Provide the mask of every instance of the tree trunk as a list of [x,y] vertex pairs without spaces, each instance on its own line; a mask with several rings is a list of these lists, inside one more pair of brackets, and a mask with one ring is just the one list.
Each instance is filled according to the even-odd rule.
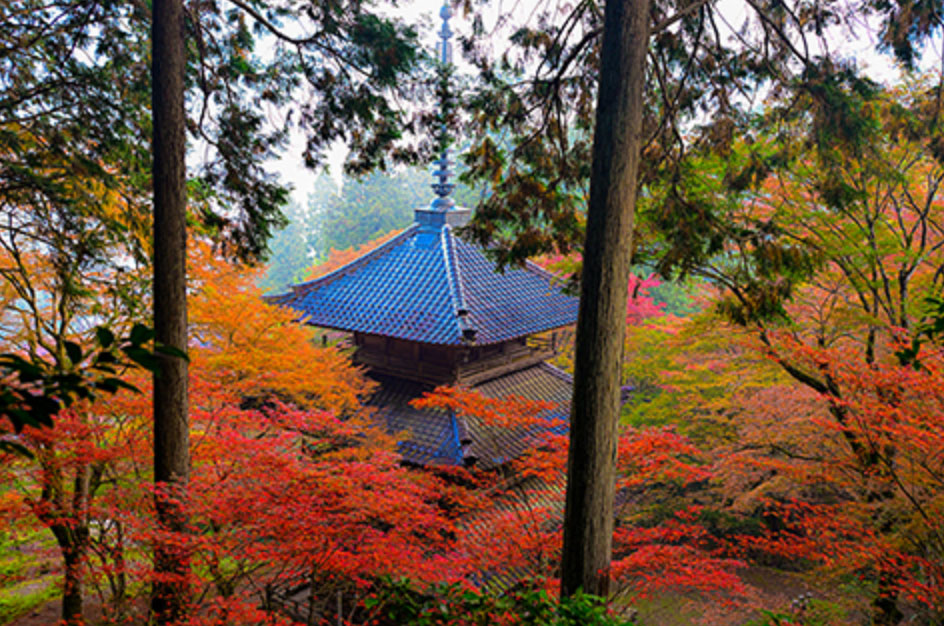
[[64,574],[64,579],[61,609],[61,620],[67,626],[79,626],[84,624],[83,611],[83,595],[82,578],[89,538],[88,527],[80,523],[75,524],[47,523],[48,527],[55,536],[63,558]]
[[63,557],[64,579],[61,612],[62,622],[68,626],[84,624],[83,613],[83,572],[90,539],[88,513],[89,491],[89,467],[84,463],[75,468],[71,508],[67,508],[64,493],[64,478],[60,468],[53,463],[41,462],[44,476],[43,495],[34,512],[41,522],[48,527],[55,537]]
[[649,0],[611,0],[606,3],[589,204],[576,341],[574,387],[571,418],[561,584],[562,595],[567,596],[580,589],[604,597],[608,592],[608,570],[611,559],[618,417],[620,410],[620,377],[625,325],[631,242],[641,144],[642,115],[648,36]]
[[[185,51],[183,6],[181,0],[154,0],[152,11],[152,79],[154,227],[154,320],[156,341],[185,351],[187,346],[186,267],[185,121],[184,98]],[[156,581],[153,588],[152,608],[158,623],[170,623],[184,614],[188,590],[189,558],[180,535],[186,528],[186,488],[189,475],[189,441],[187,381],[187,362],[179,357],[161,356],[159,373],[154,376],[154,474],[158,522],[164,534],[155,547]]]
[[116,534],[114,549],[111,554],[114,568],[114,573],[110,580],[112,595],[112,603],[114,614],[114,621],[119,622],[126,618],[128,605],[127,576],[127,569],[125,561],[125,547],[123,527],[122,522],[114,521]]
[[80,524],[72,525],[52,524],[48,526],[56,538],[63,557],[64,573],[64,579],[61,612],[62,622],[68,626],[78,626],[84,624],[83,611],[83,589],[82,585],[83,571],[88,543],[88,536],[87,527]]
[[62,611],[61,615],[63,622],[67,625],[84,625],[83,611],[82,572],[84,557],[83,551],[79,546],[71,545],[67,547],[62,545],[62,550],[64,561],[64,582],[62,600]]

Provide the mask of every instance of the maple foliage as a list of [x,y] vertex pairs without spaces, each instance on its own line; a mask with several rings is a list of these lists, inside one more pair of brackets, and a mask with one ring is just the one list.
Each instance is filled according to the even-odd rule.
[[[447,581],[469,590],[481,584],[508,585],[526,575],[537,576],[548,590],[556,588],[566,437],[552,405],[516,399],[489,400],[463,389],[440,389],[423,406],[450,410],[494,429],[515,430],[528,440],[527,451],[492,473],[465,469],[425,471],[401,467],[394,437],[375,427],[356,400],[370,387],[336,349],[314,346],[309,333],[255,296],[251,276],[217,259],[206,247],[194,283],[193,407],[193,480],[189,497],[195,517],[185,541],[194,554],[192,624],[263,623],[271,617],[252,595],[265,588],[286,589],[302,581],[314,592],[299,601],[320,615],[333,615],[337,591],[343,595],[347,623],[366,623],[371,613],[367,605],[387,576],[408,576],[418,588]],[[748,332],[733,333],[708,315],[688,320],[652,318],[628,342],[629,373],[655,372],[652,384],[666,392],[647,401],[654,414],[621,431],[617,498],[619,519],[611,577],[629,599],[685,588],[718,600],[745,593],[736,568],[769,557],[813,564],[834,577],[854,573],[873,579],[881,571],[893,581],[885,587],[934,615],[942,603],[938,579],[940,520],[941,380],[940,357],[931,343],[921,345],[920,370],[886,361],[869,365],[847,357],[841,346],[822,352],[772,333],[779,349],[794,362],[828,371],[844,391],[839,400],[857,420],[839,429],[822,397],[796,386]],[[88,537],[78,571],[83,584],[100,595],[113,618],[134,616],[134,591],[154,576],[141,550],[156,539],[150,492],[141,486],[148,473],[148,398],[128,393],[62,414],[62,431],[25,433],[40,462],[8,464],[5,480],[17,481],[22,495],[5,505],[7,515],[32,515]],[[742,519],[761,519],[761,532],[721,534],[705,520],[718,507]],[[864,469],[845,443],[844,430],[871,442],[879,455],[890,454],[884,468]],[[657,412],[695,417],[700,427],[675,428]],[[76,477],[101,474],[99,487],[75,495]],[[868,493],[892,494],[869,503]],[[55,497],[44,503],[42,486]]]
[[[138,208],[123,194],[124,188],[105,184],[94,178],[87,178],[72,169],[74,164],[57,162],[45,172],[61,178],[56,188],[58,192],[83,198],[83,213],[73,215],[67,205],[32,205],[29,198],[6,199],[3,208],[4,222],[0,229],[0,265],[4,269],[0,278],[0,349],[30,354],[43,353],[61,358],[59,344],[66,340],[83,340],[92,325],[75,323],[84,316],[94,316],[100,325],[114,326],[117,333],[130,326],[128,320],[145,309],[147,302],[143,287],[145,277],[140,263],[150,250],[145,221]],[[20,128],[9,131],[10,137],[25,132]],[[28,143],[36,139],[24,134],[22,140]]]
[[[649,290],[662,284],[662,280],[655,274],[650,272],[644,276],[632,271],[629,278],[626,308],[626,320],[628,325],[634,325],[653,318],[658,318],[664,315],[665,303],[656,301]],[[569,276],[572,280],[579,275],[582,264],[582,255],[576,251],[565,256],[560,254],[544,255],[536,259],[536,263],[545,269],[562,276]]]
[[[792,432],[770,448],[776,453],[751,460],[793,482],[793,493],[808,505],[823,506],[827,495],[843,504],[822,514],[814,508],[809,515],[845,519],[844,530],[859,529],[852,538],[839,534],[820,536],[821,561],[833,567],[845,562],[845,571],[865,572],[876,585],[873,612],[877,621],[892,622],[901,615],[899,601],[916,603],[930,620],[940,619],[941,599],[937,584],[941,554],[933,509],[943,486],[926,474],[936,472],[933,455],[921,450],[923,445],[939,446],[933,419],[918,417],[936,409],[934,388],[941,382],[932,365],[920,373],[907,370],[896,355],[904,342],[917,350],[926,312],[925,301],[940,295],[939,275],[944,259],[941,254],[940,187],[944,171],[926,148],[897,138],[900,111],[895,106],[910,101],[920,106],[920,80],[876,103],[875,114],[880,130],[874,144],[825,180],[815,161],[800,163],[791,179],[770,179],[753,210],[786,231],[818,260],[812,278],[799,284],[783,309],[790,326],[765,323],[755,325],[763,353],[812,394],[786,390],[780,397],[804,397],[805,410],[794,412]],[[838,152],[823,147],[819,159],[835,159]],[[826,207],[818,211],[809,210],[810,205]]]
[[[155,580],[149,561],[141,561],[139,549],[161,539],[186,545],[194,563],[191,584],[196,591],[190,624],[268,623],[268,614],[254,609],[260,588],[308,582],[314,590],[310,610],[319,611],[320,603],[333,600],[335,591],[343,591],[350,600],[364,596],[378,575],[408,576],[417,581],[439,582],[467,574],[464,558],[451,553],[449,536],[455,532],[455,516],[466,508],[455,485],[434,475],[402,467],[393,439],[361,419],[340,420],[326,411],[302,410],[277,403],[263,410],[240,408],[240,396],[224,383],[196,376],[191,381],[197,400],[193,407],[193,474],[187,497],[192,515],[188,534],[172,537],[159,530],[146,484],[149,416],[146,396],[122,394],[106,406],[90,407],[84,416],[63,416],[61,430],[29,432],[30,444],[41,451],[45,436],[57,443],[52,460],[39,466],[32,482],[19,472],[18,479],[26,496],[21,503],[57,533],[59,527],[82,532],[95,546],[85,548],[77,574],[82,576],[81,584],[98,588],[112,619],[135,618],[130,595],[139,584]],[[110,489],[101,488],[108,480],[97,480],[82,501],[68,490],[89,466],[112,481]],[[66,476],[61,484],[50,481],[49,472]],[[226,607],[227,619],[214,612]]]
[[712,447],[734,437],[739,424],[735,422],[740,400],[766,389],[774,389],[773,396],[792,382],[768,357],[758,353],[756,339],[752,331],[725,323],[710,308],[711,293],[703,293],[703,311],[685,318],[668,315],[651,319],[647,324],[628,327],[624,352],[623,375],[635,388],[624,408],[625,419],[634,425],[657,425],[674,424],[701,446]]
[[[448,527],[448,516],[439,514],[433,503],[446,496],[436,492],[437,482],[400,467],[394,440],[357,415],[358,397],[371,387],[335,347],[314,347],[311,331],[292,323],[291,314],[261,302],[250,285],[253,277],[235,273],[224,265],[195,298],[195,326],[208,345],[193,349],[195,368],[206,368],[194,380],[202,400],[195,408],[193,499],[196,524],[214,528],[213,536],[201,535],[201,554],[217,588],[231,590],[261,563],[278,563],[279,572],[264,569],[265,576],[304,576],[323,590],[333,585],[350,586],[373,572],[422,574],[425,554]],[[245,397],[267,393],[293,400],[299,409],[278,403],[260,410],[242,408]],[[233,555],[243,555],[240,566],[233,569]],[[220,563],[230,563],[228,576]]]
[[[17,510],[28,512],[51,530],[64,562],[63,618],[74,622],[81,609],[81,582],[84,563],[93,542],[90,523],[95,494],[108,479],[109,455],[95,447],[102,441],[101,424],[84,418],[90,401],[128,386],[121,376],[132,363],[150,366],[154,354],[144,345],[150,343],[150,331],[131,321],[143,309],[141,260],[149,247],[140,214],[124,194],[125,188],[81,175],[101,167],[97,164],[76,165],[57,156],[36,165],[33,174],[55,178],[49,204],[18,192],[6,198],[0,236],[0,345],[0,382],[3,386],[0,402],[0,448],[32,456],[41,490],[17,494]],[[63,446],[55,435],[38,427],[51,426],[58,413],[63,421],[62,434],[83,444],[78,450]],[[10,460],[6,482],[16,484],[23,459]],[[82,211],[76,211],[64,198],[81,198]],[[23,130],[17,125],[6,129],[11,138]],[[36,139],[24,135],[24,149]]]
[[315,347],[313,330],[296,322],[296,315],[286,309],[264,303],[256,283],[261,270],[229,264],[206,245],[195,245],[191,255],[191,275],[193,283],[200,286],[189,301],[193,347],[190,353],[195,365],[245,396],[253,396],[263,389],[299,406],[321,408],[342,415],[355,411],[360,405],[358,398],[369,391],[371,384],[351,366],[348,358],[336,347]]
[[[749,564],[798,568],[812,580],[827,581],[837,587],[848,578],[859,578],[867,591],[845,598],[850,610],[870,612],[869,601],[904,603],[912,613],[934,624],[942,616],[941,567],[944,557],[941,547],[942,458],[942,354],[937,336],[916,343],[876,345],[876,361],[863,361],[857,347],[838,342],[827,348],[810,345],[792,332],[769,332],[767,345],[748,329],[730,326],[709,312],[666,328],[636,328],[626,369],[633,380],[646,379],[628,414],[635,424],[679,423],[713,461],[711,480],[694,494],[711,511],[750,532],[725,534],[737,546],[729,552]],[[798,382],[780,366],[780,358],[834,381],[833,393],[820,393]],[[899,329],[886,329],[886,337],[909,337]]]
[[[698,521],[694,511],[684,506],[670,512],[661,523],[651,524],[642,495],[657,485],[671,492],[711,477],[711,470],[701,452],[671,428],[622,428],[619,441],[617,493],[619,529],[614,538],[614,559],[610,574],[621,593],[636,599],[669,588],[736,596],[745,590],[734,572],[741,562],[726,555],[726,549]],[[531,439],[526,452],[510,461],[500,482],[489,488],[494,504],[475,514],[467,534],[471,541],[463,547],[476,563],[476,570],[501,579],[524,574],[547,581],[548,589],[556,589],[560,554],[561,530],[568,437],[546,403],[537,403],[520,398],[488,399],[471,390],[440,389],[415,404],[419,406],[440,408],[505,429],[516,427],[529,431]]]
[[[302,431],[322,425],[328,410],[353,414],[369,385],[335,348],[315,348],[309,335],[277,309],[264,303],[247,287],[253,276],[207,257],[194,285],[199,343],[192,346],[194,435],[194,487],[190,496],[196,511],[235,514],[239,509],[206,499],[231,490],[252,493],[246,486],[271,484],[279,459],[300,461]],[[32,515],[60,537],[70,587],[78,590],[87,584],[102,591],[116,615],[129,610],[129,591],[142,580],[151,580],[147,565],[132,555],[155,538],[151,494],[142,486],[150,472],[149,426],[150,406],[147,393],[121,393],[110,400],[86,403],[60,415],[62,426],[52,431],[25,429],[20,443],[34,454],[34,461],[4,459],[5,480],[15,484],[22,495],[10,514]],[[247,398],[290,398],[310,411],[282,410],[284,424],[278,437],[271,434],[277,420],[242,405]],[[192,534],[179,541],[205,540],[207,529],[222,522],[197,516]],[[350,431],[329,430],[326,446],[339,442],[356,443],[359,439]],[[253,446],[266,445],[269,457],[258,451],[252,465],[242,467]],[[148,381],[133,373],[129,379],[145,392],[150,389]],[[226,575],[209,576],[218,588],[227,589]],[[282,375],[277,381],[264,371],[262,364]],[[375,457],[394,466],[392,453]],[[389,438],[380,438],[376,445],[393,448]],[[224,552],[207,549],[200,554],[221,556]],[[228,467],[218,456],[227,453]],[[219,571],[204,562],[208,572]],[[312,366],[322,368],[312,377]],[[212,535],[222,539],[222,530]]]
[[[3,459],[4,482],[16,485],[16,503],[4,512],[10,516],[32,516],[51,531],[59,545],[65,571],[64,593],[80,599],[88,577],[90,560],[96,559],[109,542],[111,533],[120,533],[123,516],[112,500],[118,493],[109,487],[122,479],[122,462],[143,449],[144,424],[130,416],[105,414],[95,410],[95,405],[84,403],[59,413],[55,429],[27,427],[21,434],[20,443],[32,453],[31,461],[21,457]],[[64,612],[63,617],[70,623],[81,623],[81,616]],[[120,393],[110,401],[125,395]]]
[[[890,361],[869,365],[847,358],[841,350],[812,350],[800,344],[793,344],[795,358],[816,361],[841,383],[843,393],[828,400],[841,403],[849,419],[840,423],[827,413],[813,414],[810,421],[823,431],[834,434],[836,444],[824,454],[807,454],[787,465],[782,463],[780,469],[803,486],[826,485],[838,504],[818,500],[785,504],[803,515],[790,512],[789,518],[798,520],[805,536],[783,544],[840,571],[867,571],[886,578],[884,593],[915,603],[928,619],[939,620],[944,614],[944,587],[940,584],[944,573],[944,515],[944,460],[939,452],[944,448],[944,373],[941,346],[929,344],[920,352],[922,367]],[[851,436],[865,448],[857,451],[841,444]]]
[[[517,431],[527,442],[527,451],[494,471],[409,469],[401,466],[395,437],[376,427],[356,402],[369,386],[335,348],[315,347],[309,334],[253,295],[252,277],[218,260],[206,248],[194,285],[196,341],[193,346],[193,476],[189,499],[194,517],[185,541],[194,555],[192,624],[265,623],[271,614],[259,610],[255,594],[266,588],[284,590],[303,582],[312,593],[297,601],[328,619],[341,592],[347,624],[364,624],[372,614],[367,604],[388,577],[408,577],[417,588],[449,581],[471,591],[481,584],[508,586],[524,576],[536,576],[548,590],[556,588],[567,437],[552,405],[519,399],[490,400],[463,389],[440,389],[420,405],[448,410],[493,429]],[[618,520],[611,575],[621,593],[632,599],[683,588],[716,599],[735,598],[746,591],[735,570],[765,555],[816,564],[834,574],[892,571],[896,593],[933,611],[941,599],[935,576],[940,487],[935,452],[940,449],[940,358],[929,343],[919,355],[923,368],[857,365],[839,350],[822,354],[793,343],[791,359],[827,368],[846,391],[841,400],[860,420],[848,427],[861,437],[873,437],[879,453],[894,443],[896,473],[874,471],[866,481],[819,396],[800,394],[774,360],[757,351],[747,332],[735,337],[708,317],[686,321],[657,319],[638,332],[674,355],[636,364],[636,371],[654,366],[673,403],[659,410],[699,411],[711,429],[683,429],[697,435],[698,448],[665,419],[622,429],[619,449]],[[151,493],[141,486],[148,473],[148,396],[129,393],[64,414],[62,431],[26,433],[44,463],[9,465],[24,495],[8,506],[8,514],[45,516],[88,535],[80,570],[83,585],[101,595],[113,618],[134,616],[134,593],[154,576],[141,551],[156,539]],[[710,484],[737,495],[727,506],[732,515],[764,518],[763,532],[719,534],[705,519],[718,502]],[[76,499],[74,476],[99,473],[104,486]],[[890,489],[901,493],[871,505],[861,494]],[[61,495],[42,505],[40,486],[56,485]],[[875,524],[894,513],[894,533]],[[268,371],[287,372],[283,380],[269,376]],[[835,500],[822,499],[824,484]],[[760,487],[742,490],[760,477]]]
[[304,411],[281,405],[262,411],[240,409],[218,389],[204,390],[204,397],[220,397],[216,406],[201,406],[195,413],[194,478],[190,495],[196,526],[213,530],[196,536],[198,567],[208,573],[204,582],[224,597],[251,587],[307,582],[311,587],[310,609],[318,613],[321,602],[333,601],[335,591],[342,591],[350,598],[364,594],[371,581],[381,575],[410,576],[418,580],[438,580],[457,564],[449,558],[449,534],[453,529],[452,515],[441,504],[452,499],[452,489],[434,476],[401,467],[393,440],[366,422],[354,418],[343,421],[325,411]]
[[[38,176],[48,175],[57,182],[45,190],[60,201],[65,197],[82,198],[83,209],[79,215],[55,201],[46,205],[22,190],[7,189],[3,207],[4,222],[0,227],[0,353],[0,379],[4,388],[0,398],[0,410],[11,418],[15,430],[22,424],[50,424],[57,407],[68,406],[75,397],[86,397],[120,386],[120,371],[129,364],[121,353],[143,355],[139,331],[131,342],[126,341],[134,317],[143,310],[141,261],[149,246],[140,216],[119,185],[107,185],[96,179],[82,177],[83,168],[57,155],[34,163]],[[18,138],[24,150],[32,151],[41,140],[28,134],[18,123],[4,129],[9,138]],[[10,446],[16,443],[9,440],[0,445]]]
[[[626,332],[631,335],[638,327],[648,327],[654,324],[663,324],[675,316],[666,316],[666,302],[658,302],[650,290],[664,284],[655,274],[649,273],[645,277],[632,271],[629,278],[626,307]],[[544,255],[535,259],[537,265],[558,276],[562,286],[573,291],[576,287],[574,282],[579,274],[583,259],[579,253],[574,252],[567,255]],[[555,341],[559,353],[551,360],[555,365],[569,372],[573,371],[574,346],[572,333],[562,333],[564,341]]]
[[[297,601],[328,619],[340,591],[348,624],[367,622],[370,599],[389,577],[408,576],[415,589],[448,581],[470,591],[484,584],[503,587],[531,574],[550,590],[557,585],[566,436],[553,406],[517,399],[489,400],[463,389],[442,389],[422,402],[425,407],[445,409],[494,429],[521,435],[528,449],[495,471],[435,468],[429,472],[401,467],[396,437],[377,429],[358,401],[372,387],[337,348],[316,346],[311,331],[294,324],[291,315],[264,303],[252,285],[253,273],[220,260],[209,247],[197,246],[192,260],[193,480],[189,497],[194,516],[188,534],[175,539],[194,553],[192,624],[265,622],[272,614],[258,611],[255,593],[305,584],[311,592]],[[827,348],[811,347],[808,332],[768,329],[764,345],[750,329],[735,330],[707,313],[685,320],[665,315],[644,299],[645,324],[629,315],[625,373],[638,387],[619,445],[618,522],[611,575],[621,592],[632,599],[681,588],[722,600],[745,592],[736,568],[769,558],[813,564],[828,575],[888,579],[883,588],[937,616],[940,605],[940,517],[941,381],[940,358],[933,343],[920,344],[920,368],[900,366],[892,357],[902,346],[876,344],[874,362],[849,357],[863,352],[839,331]],[[38,460],[6,463],[4,480],[17,483],[21,495],[4,501],[5,515],[32,515],[81,539],[76,580],[100,595],[112,618],[135,618],[135,590],[155,577],[143,554],[157,537],[150,492],[141,486],[149,475],[148,396],[128,393],[62,413],[62,431],[24,433]],[[815,317],[823,285],[800,288],[793,310],[800,322],[848,328],[855,316]],[[834,380],[841,394],[818,394],[798,384],[780,364],[783,360]],[[752,533],[721,533],[706,520],[717,511],[761,523]],[[869,466],[848,446],[849,436],[867,443],[877,462]],[[853,418],[841,425],[829,409],[835,404]],[[640,278],[638,296],[650,285]]]

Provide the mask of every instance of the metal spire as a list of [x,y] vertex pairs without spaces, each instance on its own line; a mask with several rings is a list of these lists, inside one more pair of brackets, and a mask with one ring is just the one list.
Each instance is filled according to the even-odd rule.
[[432,209],[446,212],[454,207],[454,201],[450,196],[456,185],[447,181],[453,174],[450,168],[452,162],[449,158],[449,141],[447,123],[449,115],[449,78],[452,60],[452,50],[450,40],[453,34],[449,27],[449,19],[452,15],[448,0],[444,0],[440,13],[442,20],[442,27],[440,31],[441,42],[438,46],[440,82],[439,86],[441,126],[438,141],[440,148],[440,158],[433,163],[438,167],[433,173],[437,181],[432,184],[432,188],[438,197],[432,202]]

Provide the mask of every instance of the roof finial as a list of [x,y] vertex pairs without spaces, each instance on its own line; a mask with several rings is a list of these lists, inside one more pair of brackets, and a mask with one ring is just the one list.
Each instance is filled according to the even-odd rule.
[[450,40],[453,34],[449,27],[449,19],[452,14],[449,4],[449,0],[445,0],[439,14],[443,20],[440,35],[441,41],[438,47],[439,62],[438,67],[439,79],[437,89],[440,107],[439,116],[441,124],[438,140],[440,154],[440,158],[434,162],[438,169],[432,173],[437,180],[431,186],[438,197],[433,202],[431,207],[435,210],[445,211],[454,207],[454,201],[450,196],[455,187],[454,183],[447,182],[453,174],[450,168],[452,163],[449,158],[449,146],[451,142],[448,133],[448,121],[451,114],[452,104],[450,90],[450,79],[452,72],[452,52]]

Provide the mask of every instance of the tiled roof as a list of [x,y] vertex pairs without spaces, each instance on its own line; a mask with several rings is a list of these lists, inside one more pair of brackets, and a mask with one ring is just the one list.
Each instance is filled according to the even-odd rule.
[[416,210],[417,222],[401,234],[349,264],[323,277],[293,287],[291,292],[273,300],[298,310],[303,321],[318,326],[445,345],[491,344],[575,323],[578,299],[562,294],[552,275],[533,264],[499,273],[479,249],[456,236],[453,228],[468,220],[468,209],[450,211]]
[[[378,418],[383,419],[391,431],[402,433],[405,439],[399,444],[404,460],[421,465],[460,464],[474,460],[477,466],[486,469],[499,465],[523,453],[533,442],[534,433],[524,429],[508,429],[488,426],[474,418],[462,417],[443,410],[415,409],[409,402],[432,390],[432,386],[388,376],[375,376],[380,385],[366,404],[375,408]],[[473,388],[487,397],[499,398],[511,395],[554,403],[556,407],[543,415],[548,421],[548,428],[564,430],[570,407],[572,380],[568,374],[546,363],[535,365],[485,382]]]

